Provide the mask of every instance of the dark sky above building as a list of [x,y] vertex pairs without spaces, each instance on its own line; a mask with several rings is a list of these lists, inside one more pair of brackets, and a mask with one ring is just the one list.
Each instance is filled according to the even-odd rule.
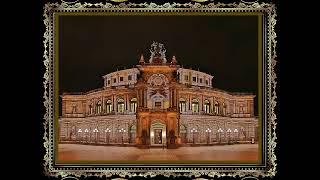
[[59,28],[59,95],[63,92],[83,92],[94,89],[103,87],[103,83],[102,76],[118,69],[131,68],[138,63],[140,55],[144,54],[146,62],[150,56],[149,48],[152,42],[157,41],[164,44],[167,51],[166,56],[169,62],[174,54],[179,64],[186,68],[191,68],[214,75],[213,86],[220,89],[233,92],[249,92],[257,95],[258,87],[258,31],[258,16],[61,16]]

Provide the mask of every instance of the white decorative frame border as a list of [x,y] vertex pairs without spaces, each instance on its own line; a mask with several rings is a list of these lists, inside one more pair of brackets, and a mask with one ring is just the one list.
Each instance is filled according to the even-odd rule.
[[[46,70],[44,76],[44,104],[46,111],[43,124],[44,126],[44,145],[46,152],[44,156],[44,171],[45,175],[65,178],[70,177],[78,178],[82,175],[87,176],[104,176],[109,177],[113,175],[118,175],[122,177],[143,176],[150,176],[163,175],[167,177],[171,176],[179,176],[198,177],[202,175],[207,175],[211,177],[220,177],[224,176],[237,177],[273,177],[276,173],[276,159],[275,150],[277,142],[276,141],[276,115],[274,111],[276,104],[276,75],[275,70],[276,62],[276,34],[275,30],[276,18],[276,9],[274,4],[264,3],[249,3],[245,2],[224,4],[225,3],[208,3],[206,6],[199,3],[167,3],[160,5],[153,3],[142,3],[138,4],[132,3],[122,3],[118,4],[110,3],[99,3],[93,4],[89,3],[69,2],[62,1],[62,3],[47,3],[44,7],[44,22],[45,26],[44,41],[44,63]],[[54,95],[53,70],[54,58],[53,23],[54,19],[53,16],[55,12],[80,12],[84,10],[91,10],[107,12],[113,11],[120,12],[133,12],[137,10],[144,12],[243,12],[263,12],[266,18],[264,23],[267,33],[264,34],[265,55],[264,53],[267,71],[266,78],[267,99],[268,105],[266,131],[267,136],[266,140],[267,148],[266,154],[267,158],[266,168],[228,167],[135,167],[135,164],[130,167],[58,167],[54,167],[53,156],[54,147],[53,120],[54,113],[53,108]]]

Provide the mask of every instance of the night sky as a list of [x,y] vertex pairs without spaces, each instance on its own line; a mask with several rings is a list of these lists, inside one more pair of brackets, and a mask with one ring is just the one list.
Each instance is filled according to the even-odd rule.
[[[103,83],[102,76],[118,69],[131,68],[138,63],[140,55],[144,54],[145,60],[148,61],[150,56],[149,48],[153,41],[157,41],[164,44],[167,51],[166,54],[167,60],[170,62],[173,55],[175,55],[179,64],[186,68],[191,68],[214,75],[213,86],[220,89],[233,92],[249,92],[258,95],[258,30],[258,16],[60,16],[59,35],[59,95],[63,92],[83,92],[103,87]],[[257,96],[255,99],[255,107],[257,107]]]

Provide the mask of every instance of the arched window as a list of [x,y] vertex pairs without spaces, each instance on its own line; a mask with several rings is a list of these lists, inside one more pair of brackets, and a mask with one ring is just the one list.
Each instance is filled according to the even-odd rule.
[[98,101],[96,104],[96,111],[97,115],[99,113],[101,113],[101,101]]
[[118,98],[118,112],[122,112],[120,113],[124,112],[124,100],[120,98],[119,100]]
[[226,109],[227,107],[225,103],[222,104],[223,110],[223,115],[226,116]]
[[93,114],[93,104],[92,102],[89,106],[89,114]]
[[219,103],[216,101],[215,100],[214,109],[215,114],[219,114]]
[[112,111],[112,101],[111,100],[107,100],[106,105],[106,111],[107,113],[111,113]]
[[193,99],[192,102],[192,112],[199,112],[199,103],[197,99]]
[[132,98],[130,101],[130,108],[131,112],[136,112],[137,104],[137,99],[136,98]]
[[204,107],[205,113],[210,113],[210,102],[207,100],[205,100],[204,103]]
[[180,112],[186,112],[186,103],[185,99],[181,98],[180,97],[179,106]]

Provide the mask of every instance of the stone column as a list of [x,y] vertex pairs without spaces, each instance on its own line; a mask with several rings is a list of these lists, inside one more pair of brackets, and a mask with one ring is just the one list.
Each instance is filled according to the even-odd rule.
[[84,99],[82,102],[82,108],[81,106],[83,116],[85,116],[87,111],[86,105],[86,101]]
[[214,101],[213,97],[209,100],[211,101],[210,104],[210,112],[213,113],[214,111],[213,112],[214,106]]
[[216,116],[216,110],[215,103],[216,99],[217,98],[213,97],[213,106],[212,104],[213,108],[213,111]]
[[173,92],[173,98],[172,96],[173,102],[173,107],[176,108],[177,107],[176,102],[176,90],[174,87]]
[[62,99],[62,116],[64,116],[66,112],[66,101]]
[[127,94],[124,94],[124,112],[127,112]]
[[250,106],[249,104],[250,110],[250,116],[253,117],[254,115],[254,101],[252,100],[250,100]]
[[191,96],[189,93],[188,97],[189,95],[189,111],[190,113],[192,103]]
[[129,95],[127,95],[127,108],[128,112],[131,112],[131,107]]
[[172,91],[172,95],[173,107],[176,107],[176,101],[175,103],[176,95],[176,91],[173,87]]
[[89,114],[90,114],[90,106],[89,108],[91,101],[90,100],[88,101],[87,99],[86,104],[86,113]]
[[115,101],[114,99],[114,95],[112,95],[112,111],[116,111],[114,110],[115,104],[114,100]]
[[138,105],[139,107],[143,107],[143,102],[142,104],[143,100],[142,91],[141,89],[138,89]]
[[[177,111],[180,112],[179,103],[179,97],[180,95],[178,90],[176,88],[176,101],[175,99],[176,103]],[[178,128],[180,128],[179,126]]]
[[144,92],[143,90],[144,94],[144,106],[146,109],[147,105],[147,91],[144,87]]
[[116,95],[114,98],[115,105],[113,106],[115,106],[114,109],[115,112],[118,112],[118,99]]
[[105,111],[105,98],[103,95],[101,98],[101,112],[104,113]]
[[169,89],[169,106],[171,109],[173,105],[172,104],[172,97],[171,92],[172,94],[171,90],[171,86]]
[[198,112],[204,111],[203,106],[203,102],[204,104],[203,99],[203,95],[199,96],[201,97],[200,104],[200,108],[199,106],[200,111]]
[[93,114],[96,114],[96,98],[94,98],[93,101]]

